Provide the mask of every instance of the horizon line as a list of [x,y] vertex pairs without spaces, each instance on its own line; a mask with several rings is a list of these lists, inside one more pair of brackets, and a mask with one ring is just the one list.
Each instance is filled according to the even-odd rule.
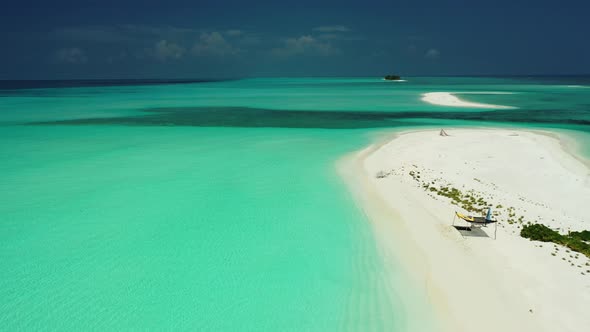
[[[253,76],[231,77],[210,78],[204,77],[175,78],[165,77],[146,77],[124,78],[107,77],[103,78],[0,78],[0,82],[21,81],[159,81],[196,82],[200,81],[205,82],[223,81],[234,80],[260,78],[372,78],[370,77],[381,78],[385,76],[369,75],[315,75],[293,76],[286,75],[282,76]],[[401,75],[401,77],[425,78],[432,77],[590,77],[590,73],[576,74],[565,74],[559,73],[557,74],[454,74],[432,75]]]

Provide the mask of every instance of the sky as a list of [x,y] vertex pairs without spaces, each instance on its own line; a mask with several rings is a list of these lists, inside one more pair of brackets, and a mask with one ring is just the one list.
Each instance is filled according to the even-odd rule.
[[590,74],[590,1],[572,0],[524,0],[470,1],[460,0],[370,1],[322,1],[316,0],[276,1],[100,0],[22,0],[4,2],[0,11],[0,79],[167,78],[227,78],[293,76],[377,76],[395,74],[409,76],[448,75],[505,75]]

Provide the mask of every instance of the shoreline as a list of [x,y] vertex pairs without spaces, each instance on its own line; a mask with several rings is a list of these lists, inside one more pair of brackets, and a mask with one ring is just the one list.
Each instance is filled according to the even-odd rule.
[[[359,206],[365,213],[374,231],[374,235],[386,264],[395,261],[402,265],[409,281],[417,288],[423,288],[421,305],[432,305],[436,322],[446,331],[470,331],[476,329],[487,331],[576,330],[589,325],[590,321],[579,308],[587,307],[590,303],[590,296],[575,296],[590,285],[590,275],[581,275],[584,269],[570,268],[562,259],[570,259],[563,248],[553,257],[553,243],[532,242],[517,235],[519,225],[507,224],[505,215],[499,215],[498,239],[464,237],[450,225],[456,207],[447,200],[430,196],[406,173],[411,164],[421,167],[419,160],[429,165],[421,170],[435,174],[431,180],[441,177],[456,183],[457,175],[446,174],[450,169],[457,170],[462,162],[469,163],[470,159],[462,159],[450,168],[443,165],[437,170],[431,159],[402,160],[408,156],[422,152],[403,147],[410,143],[419,144],[423,141],[447,140],[444,145],[451,144],[448,137],[438,137],[438,130],[420,129],[401,131],[383,138],[361,151],[345,156],[338,164],[339,171]],[[477,156],[478,147],[466,152],[463,143],[485,137],[480,150],[501,154],[501,149],[538,148],[535,152],[548,159],[546,167],[564,176],[590,179],[588,164],[582,162],[584,158],[575,155],[566,133],[534,130],[477,128],[445,129],[452,135],[451,139],[469,139],[453,143],[458,147],[444,152],[470,155],[485,158],[483,154]],[[589,221],[578,211],[566,211],[561,224],[551,221],[555,216],[540,208],[530,208],[536,204],[546,204],[544,196],[532,197],[530,202],[522,202],[508,190],[488,187],[494,201],[509,204],[517,200],[516,210],[529,218],[529,214],[545,214],[547,218],[542,222],[563,230],[577,228],[581,225],[590,230]],[[395,167],[399,170],[400,164],[407,169],[382,179],[375,178],[376,171]],[[504,188],[503,180],[511,181],[522,172],[518,169],[507,179],[501,179],[502,174],[493,174],[489,177],[499,181],[497,187]],[[590,192],[590,184],[586,181],[577,189],[585,198]],[[473,177],[455,186],[481,185]],[[522,159],[522,166],[539,164],[538,159]],[[409,320],[419,319],[418,311],[410,309]],[[495,144],[494,139],[514,143],[512,147]],[[578,260],[582,266],[590,261],[582,255]],[[560,186],[548,180],[543,185]],[[525,190],[531,184],[525,181],[522,185]],[[490,179],[479,175],[481,183]],[[437,155],[440,151],[431,149],[432,155]],[[442,158],[441,162],[448,163],[453,160]],[[469,308],[486,308],[473,311]],[[494,172],[493,168],[485,172]]]
[[[481,103],[465,101],[456,96],[457,93],[445,92],[430,92],[426,93],[423,93],[421,100],[428,103],[435,105],[441,106],[460,107],[479,108],[488,109],[514,109],[517,107],[502,105],[498,105]],[[504,94],[506,93],[486,92],[481,93],[484,94]],[[472,91],[470,94],[474,94]]]
[[[398,133],[393,134],[384,134],[374,143],[361,150],[347,154],[336,162],[336,168],[350,194],[369,222],[377,244],[376,248],[382,257],[386,270],[399,270],[399,262],[407,272],[402,275],[396,275],[396,280],[391,280],[390,288],[401,294],[404,299],[419,300],[409,304],[404,302],[405,316],[405,330],[431,332],[433,323],[439,323],[440,319],[432,320],[425,322],[422,316],[422,311],[425,306],[430,310],[438,311],[442,307],[438,305],[433,305],[433,300],[429,294],[428,282],[422,273],[415,273],[422,269],[408,268],[413,264],[421,261],[422,252],[409,250],[412,246],[405,237],[396,237],[396,242],[387,241],[387,237],[391,234],[402,234],[408,231],[405,223],[389,223],[390,217],[399,218],[395,210],[391,208],[383,198],[366,179],[363,169],[363,163],[364,159],[379,149],[389,141],[397,137]],[[403,287],[395,283],[402,281]],[[430,314],[436,316],[436,311]],[[452,331],[446,328],[442,330]],[[400,254],[403,251],[405,255]],[[420,288],[425,285],[424,289]]]

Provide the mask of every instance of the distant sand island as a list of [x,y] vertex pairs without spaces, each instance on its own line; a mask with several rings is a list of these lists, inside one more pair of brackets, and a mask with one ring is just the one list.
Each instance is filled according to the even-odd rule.
[[[515,107],[510,106],[489,104],[479,103],[466,101],[459,98],[453,93],[447,92],[431,92],[422,94],[422,101],[432,104],[441,106],[460,107],[478,108],[499,109],[514,109]],[[501,92],[479,92],[476,94],[505,94],[507,93]]]
[[[377,240],[386,257],[395,257],[406,267],[418,287],[426,287],[428,295],[447,331],[576,331],[590,325],[590,317],[587,313],[590,303],[590,259],[588,252],[590,222],[587,206],[590,201],[590,170],[585,160],[578,159],[563,148],[570,146],[567,136],[548,132],[501,129],[461,129],[445,128],[444,134],[439,129],[405,131],[345,157],[339,164],[340,173],[351,188],[355,198],[370,220]],[[453,227],[454,211],[477,216],[491,207],[498,225],[496,241],[493,227],[481,227],[469,231]],[[449,93],[427,94],[428,102],[459,103]]]

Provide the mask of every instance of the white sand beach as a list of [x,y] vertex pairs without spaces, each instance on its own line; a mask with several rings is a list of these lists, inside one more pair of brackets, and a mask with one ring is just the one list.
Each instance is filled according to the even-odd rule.
[[[510,106],[489,104],[472,102],[466,101],[459,98],[453,94],[449,92],[432,92],[428,93],[423,93],[421,100],[428,103],[436,105],[444,106],[459,107],[482,108],[491,109],[513,109],[514,107]],[[490,92],[485,92],[484,94],[490,94]],[[495,94],[504,94],[502,93],[492,93]]]
[[[589,230],[590,171],[586,163],[566,151],[564,140],[555,134],[505,129],[447,129],[448,137],[439,136],[438,130],[404,132],[344,158],[339,164],[339,168],[359,205],[367,215],[384,258],[401,262],[417,285],[424,285],[429,301],[435,308],[444,330],[453,331],[581,331],[590,326],[590,259],[559,245],[528,240],[519,236],[522,225],[530,222],[544,224],[561,232]],[[459,231],[452,227],[454,212],[468,212],[451,203],[451,199],[425,188],[425,184],[434,188],[453,187],[465,193],[470,192],[493,206],[498,223],[496,240],[493,225],[472,233]]]

